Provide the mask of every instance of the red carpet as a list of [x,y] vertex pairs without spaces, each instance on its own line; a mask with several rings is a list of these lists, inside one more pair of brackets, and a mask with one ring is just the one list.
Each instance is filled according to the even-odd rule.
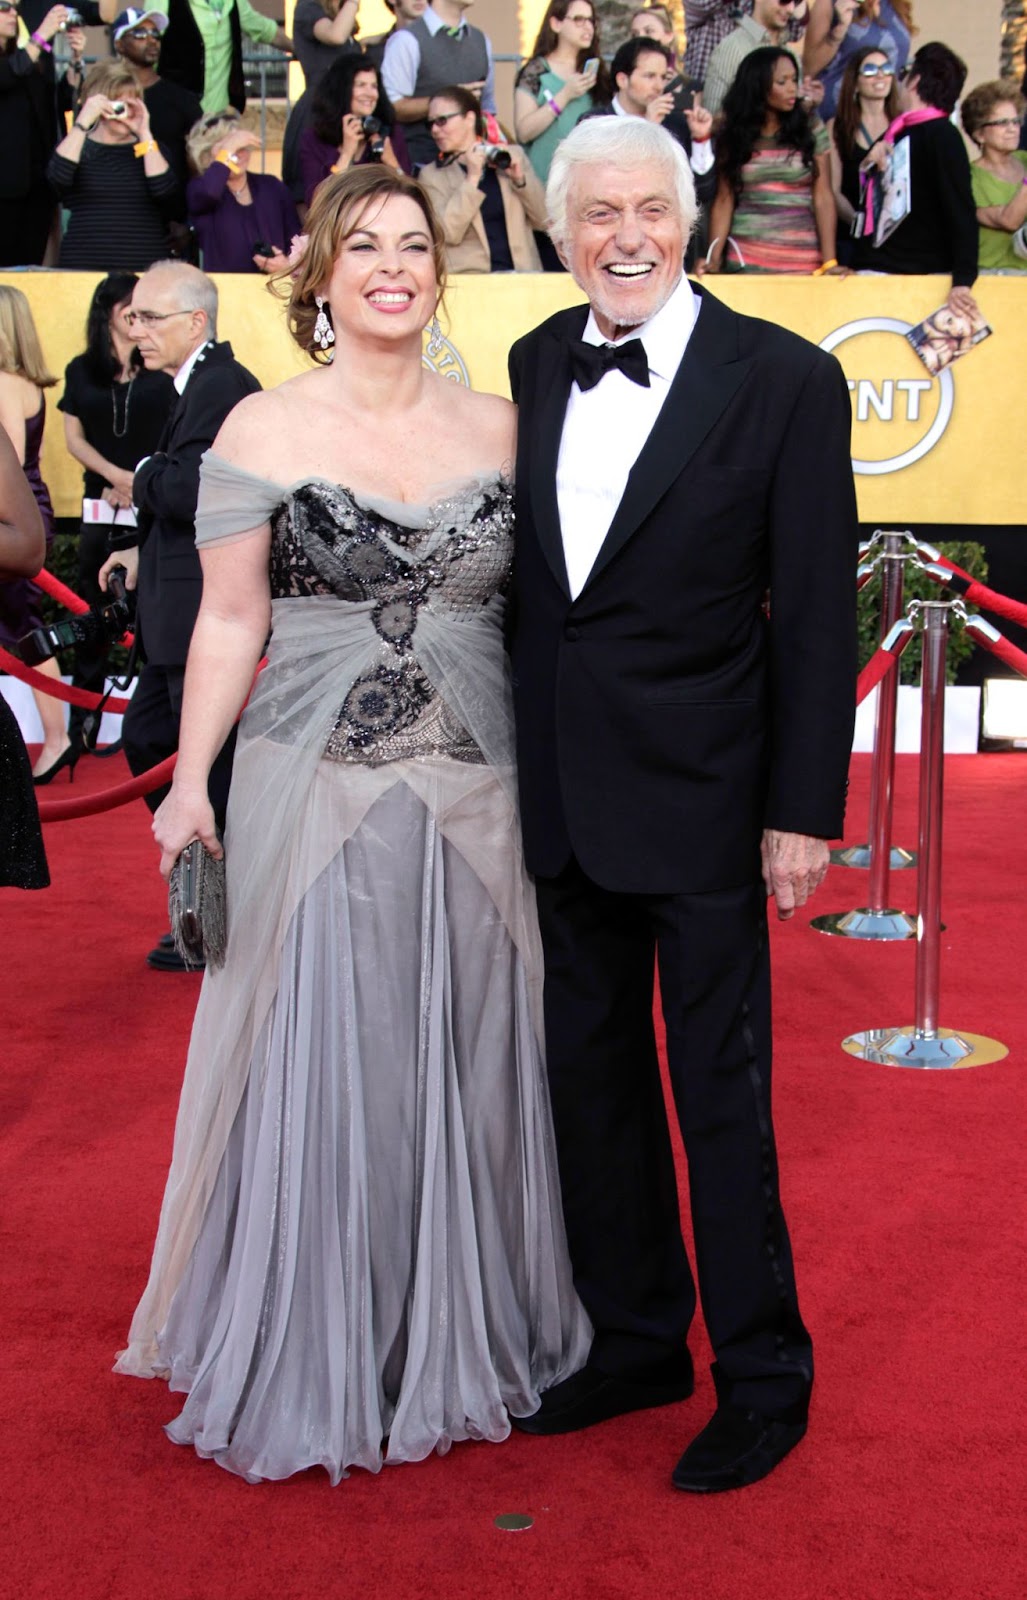
[[[115,1377],[108,1370],[146,1276],[197,979],[149,973],[141,959],[163,927],[164,900],[144,806],[47,829],[54,888],[36,896],[0,890],[4,979],[2,1302],[4,1312],[2,1562],[5,1591],[19,1600],[317,1600],[321,1596],[488,1600],[520,1594],[610,1600],[656,1594],[714,1600],[1023,1600],[1027,1585],[1023,1543],[1026,1445],[1023,1324],[1027,1025],[1023,998],[1027,761],[1022,755],[949,758],[942,1023],[1000,1037],[1013,1053],[999,1065],[935,1075],[871,1067],[843,1056],[838,1040],[853,1029],[912,1021],[913,948],[848,944],[814,935],[803,922],[775,928],[777,1039],[776,1114],[784,1183],[807,1319],[817,1344],[818,1383],[809,1438],[770,1480],[737,1494],[697,1500],[669,1488],[672,1463],[713,1407],[704,1337],[692,1339],[702,1377],[695,1400],[676,1409],[619,1419],[581,1436],[457,1447],[448,1458],[351,1478],[334,1490],[317,1474],[279,1485],[249,1486],[166,1441],[160,1426],[179,1404],[160,1384]],[[835,869],[817,899],[818,911],[860,905],[867,874]],[[900,756],[896,842],[915,846],[914,760]],[[855,758],[850,838],[865,837],[867,758]],[[81,763],[75,786],[105,787],[126,776],[121,761]],[[894,875],[894,903],[915,910],[915,873]],[[505,1511],[533,1516],[529,1532],[498,1532],[492,1519]]]

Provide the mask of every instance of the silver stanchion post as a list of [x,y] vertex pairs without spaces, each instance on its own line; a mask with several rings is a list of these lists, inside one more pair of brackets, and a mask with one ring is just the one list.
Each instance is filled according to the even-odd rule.
[[[889,676],[878,688],[869,814],[869,839],[867,844],[841,848],[831,853],[832,863],[874,871],[875,853],[878,860],[878,880],[871,890],[869,901],[871,907],[882,909],[888,905],[888,871],[907,868],[915,864],[915,855],[901,847],[892,847],[891,839],[898,673]],[[904,570],[912,537],[909,533],[887,532],[878,536],[884,551],[881,559],[881,606],[880,637],[882,644],[902,614],[904,593]],[[864,562],[857,570],[857,590],[861,591],[875,567]],[[865,557],[872,547],[868,545],[860,551]]]
[[866,1030],[846,1038],[841,1046],[847,1053],[878,1064],[935,1070],[995,1062],[1008,1054],[1007,1048],[995,1040],[938,1026],[940,978],[942,862],[943,762],[946,660],[950,615],[965,615],[959,602],[921,602],[916,607],[924,619],[919,806],[919,851],[917,945],[914,1006],[915,1022],[909,1027]]

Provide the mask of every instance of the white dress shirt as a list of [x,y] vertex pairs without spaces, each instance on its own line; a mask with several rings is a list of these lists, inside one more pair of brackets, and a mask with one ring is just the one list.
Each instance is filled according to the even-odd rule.
[[212,340],[204,340],[186,359],[173,378],[173,384],[179,395],[183,394],[195,366],[211,345]]
[[[407,28],[400,28],[390,35],[383,55],[381,73],[382,85],[390,102],[403,98],[413,98],[420,64],[420,48],[415,35]],[[491,40],[485,35],[488,69],[485,85],[480,96],[482,111],[495,114],[497,109],[495,95],[495,72]],[[420,18],[433,36],[441,29],[447,26],[429,5]],[[465,32],[469,24],[462,19],[458,32]]]
[[[696,176],[702,177],[712,168],[715,159],[712,138],[701,141],[693,140],[689,158],[691,167]],[[615,95],[612,101],[612,109],[615,115],[624,117],[636,115],[621,104],[619,96]]]
[[[644,345],[649,366],[650,388],[638,385],[619,370],[608,371],[593,388],[583,391],[572,381],[563,427],[557,470],[557,498],[571,598],[576,598],[582,590],[619,506],[632,468],[652,430],[683,357],[699,311],[699,301],[685,275],[663,307],[650,320],[613,342],[619,345],[639,337]],[[582,339],[596,346],[611,342],[603,337],[590,310]]]

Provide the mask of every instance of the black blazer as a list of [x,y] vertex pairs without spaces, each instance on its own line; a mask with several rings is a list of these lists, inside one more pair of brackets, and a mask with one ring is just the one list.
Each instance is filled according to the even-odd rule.
[[[556,493],[556,468],[571,377],[565,347],[584,332],[586,307],[560,312],[512,347],[510,380],[521,411],[517,468],[517,536],[510,624],[522,814],[527,865],[536,875],[555,876],[573,853],[593,880],[614,891],[657,894],[707,891],[741,885],[758,873],[758,845],[764,826],[832,838],[841,834],[854,713],[856,509],[850,458],[850,401],[837,360],[781,327],[736,314],[702,292],[698,320],[659,418],[628,480],[626,491],[586,585],[574,602],[569,596]],[[770,589],[771,621],[763,608]]]
[[245,396],[261,390],[258,380],[234,358],[230,343],[213,344],[192,370],[184,391],[174,407],[156,453],[142,463],[134,476],[133,495],[139,514],[138,541],[140,545],[137,626],[147,661],[159,666],[179,666],[185,662],[202,592],[202,572],[195,544],[194,522],[199,488],[200,462],[230,411]]

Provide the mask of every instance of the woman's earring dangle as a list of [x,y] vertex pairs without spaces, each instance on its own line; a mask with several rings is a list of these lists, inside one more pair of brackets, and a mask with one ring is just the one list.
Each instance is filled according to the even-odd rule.
[[334,354],[331,348],[335,342],[335,335],[325,308],[325,302],[323,296],[315,296],[315,302],[318,313],[314,324],[313,335],[314,343],[322,350]]
[[435,314],[429,327],[429,338],[426,353],[429,360],[434,360],[441,354],[444,344],[444,340],[441,326],[437,314]]

